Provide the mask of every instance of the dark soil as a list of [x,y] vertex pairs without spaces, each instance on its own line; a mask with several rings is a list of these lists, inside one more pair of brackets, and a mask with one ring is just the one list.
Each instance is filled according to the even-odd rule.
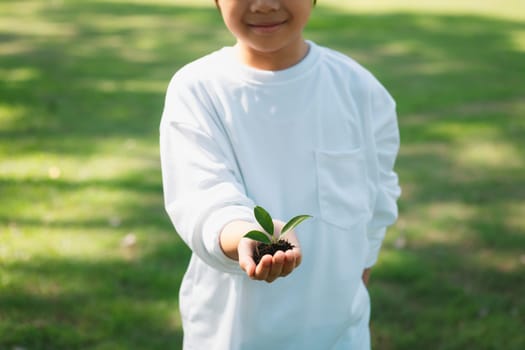
[[293,249],[294,246],[286,240],[279,240],[278,242],[270,244],[260,243],[255,250],[253,258],[257,265],[261,259],[265,255],[274,255],[277,251],[281,251],[285,252],[288,250]]

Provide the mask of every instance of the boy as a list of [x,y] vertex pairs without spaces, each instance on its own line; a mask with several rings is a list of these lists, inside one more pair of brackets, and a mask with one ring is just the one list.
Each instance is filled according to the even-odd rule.
[[[209,350],[370,349],[369,329],[370,301],[365,285],[370,267],[375,263],[386,229],[397,217],[396,201],[401,191],[393,167],[399,144],[395,105],[391,97],[372,75],[348,57],[305,40],[302,34],[313,6],[311,0],[215,0],[226,25],[237,41],[235,46],[224,48],[189,64],[176,73],[168,88],[160,130],[161,157],[166,210],[178,232],[193,253],[180,289],[180,306],[184,331],[184,349]],[[286,220],[298,214],[309,214],[315,217],[301,226],[299,235],[291,231],[286,237],[296,246],[291,250],[264,257],[256,267],[252,257],[253,241],[242,237],[256,226],[253,216],[254,205],[261,205],[276,217]],[[276,221],[278,231],[283,221]]]

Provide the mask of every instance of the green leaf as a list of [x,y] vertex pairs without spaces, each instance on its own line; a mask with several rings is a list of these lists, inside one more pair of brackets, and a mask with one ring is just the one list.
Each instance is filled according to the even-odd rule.
[[259,206],[254,207],[254,214],[257,221],[264,230],[271,236],[273,236],[274,230],[274,226],[272,218],[268,212],[263,208]]
[[244,235],[244,237],[249,238],[256,241],[267,244],[271,244],[271,240],[266,233],[260,231],[254,230],[251,231]]
[[288,221],[282,229],[281,232],[281,237],[288,231],[294,228],[305,220],[310,218],[313,216],[307,215],[301,215],[297,216]]

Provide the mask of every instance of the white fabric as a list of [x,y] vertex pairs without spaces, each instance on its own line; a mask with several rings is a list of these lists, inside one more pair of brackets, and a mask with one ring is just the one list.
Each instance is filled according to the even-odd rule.
[[[310,52],[300,63],[288,69],[274,72],[257,70],[238,63],[233,46],[224,48],[186,66],[176,73],[169,86],[160,128],[161,157],[166,209],[177,231],[193,252],[180,292],[180,306],[184,331],[184,349],[208,350],[307,349],[370,349],[368,326],[370,307],[368,294],[360,279],[363,269],[375,263],[387,227],[397,218],[396,201],[401,191],[393,167],[400,143],[393,99],[370,73],[346,56],[309,42]],[[297,228],[303,254],[303,264],[290,275],[269,284],[247,278],[236,262],[226,257],[219,248],[218,235],[224,225],[234,220],[253,220],[252,211],[255,204],[265,207],[274,217],[285,221],[298,214],[309,214],[315,216]]]

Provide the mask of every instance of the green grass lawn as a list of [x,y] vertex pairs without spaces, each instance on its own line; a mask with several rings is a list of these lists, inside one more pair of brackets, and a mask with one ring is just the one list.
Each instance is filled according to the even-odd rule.
[[[0,350],[73,349],[180,349],[182,335],[177,302],[178,288],[190,254],[173,229],[163,210],[158,151],[158,126],[167,81],[181,65],[214,49],[232,42],[210,0],[77,0],[5,0],[0,3]],[[398,101],[402,147],[397,167],[404,192],[400,202],[400,220],[390,231],[369,288],[373,299],[373,342],[376,349],[525,349],[525,52],[525,4],[520,0],[483,1],[320,0],[307,31],[309,38],[353,56],[371,70],[387,87]]]

